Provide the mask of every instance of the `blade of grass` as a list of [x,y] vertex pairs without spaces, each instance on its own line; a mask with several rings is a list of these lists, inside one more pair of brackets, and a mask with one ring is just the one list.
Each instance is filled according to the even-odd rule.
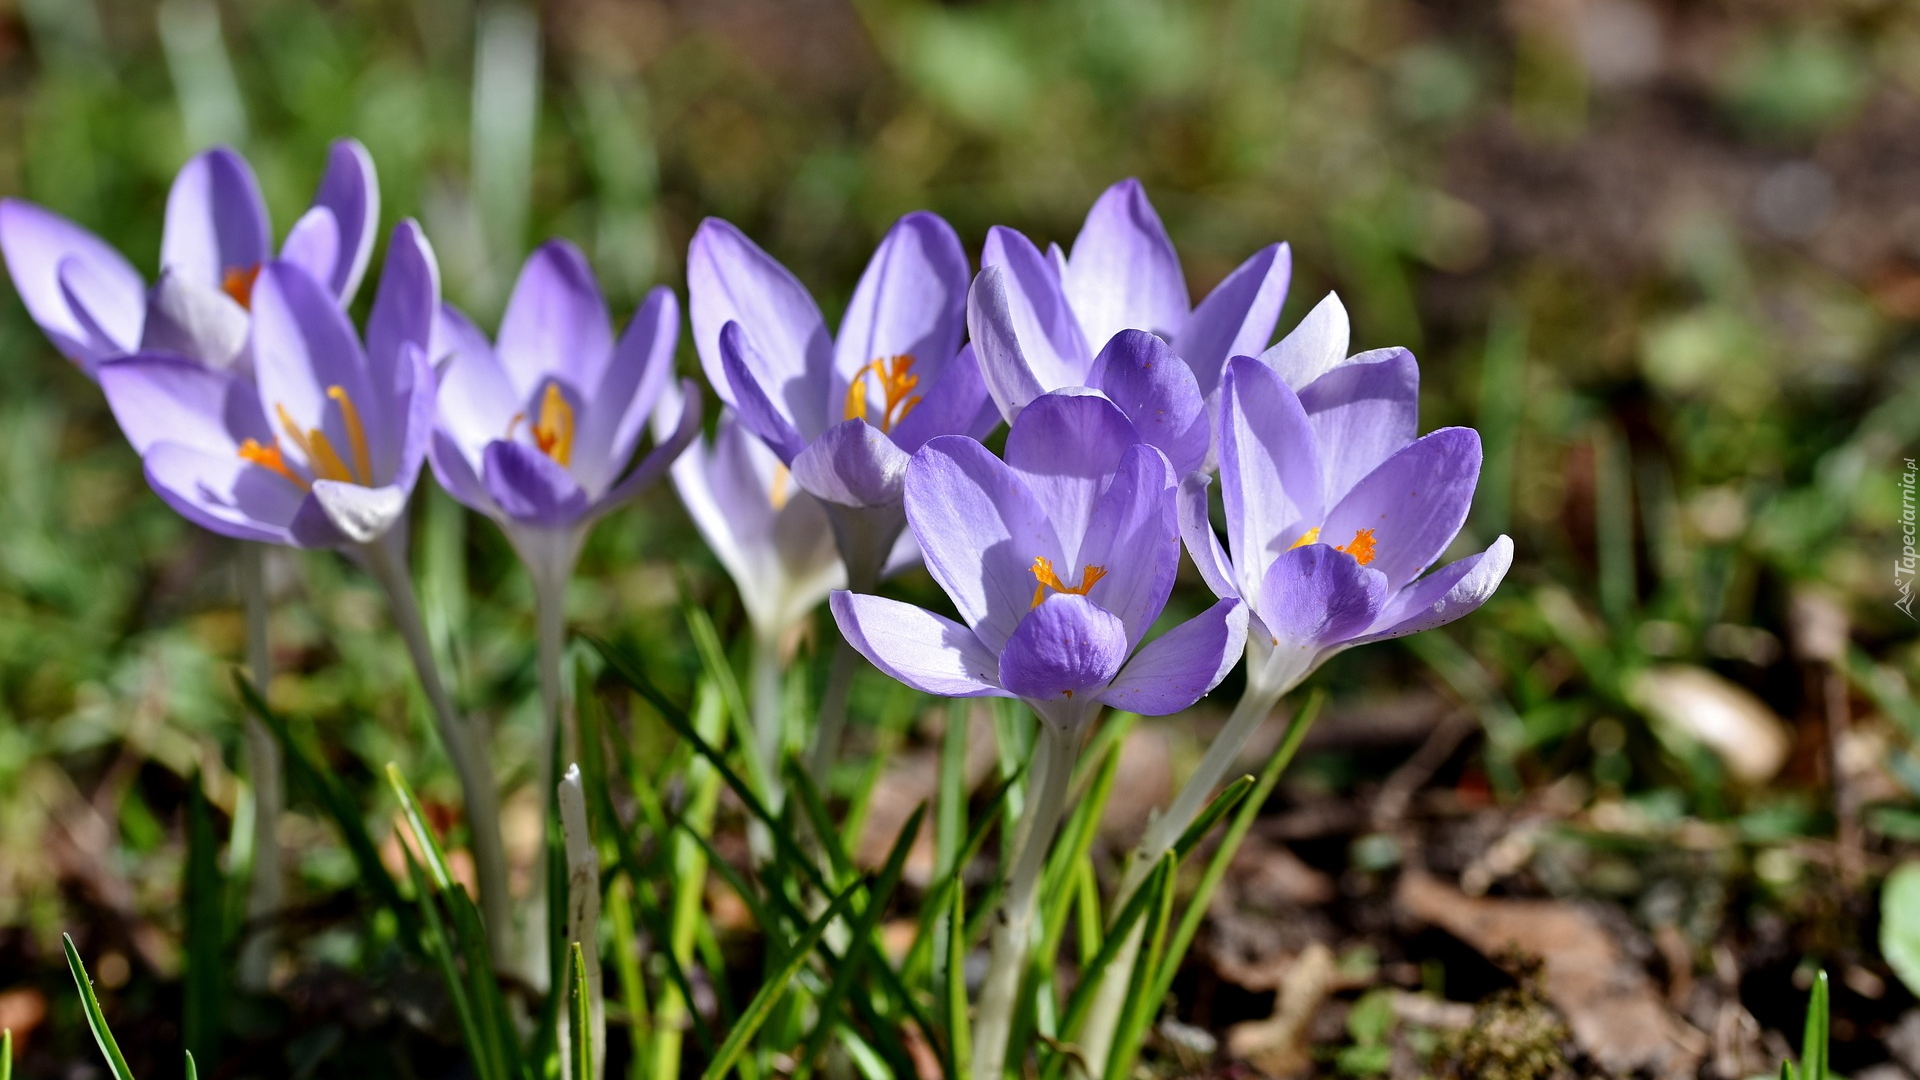
[[[1131,1075],[1146,1030],[1157,1017],[1166,999],[1150,993],[1131,997],[1117,1031],[1108,1058],[1105,1080],[1120,1080]],[[1156,892],[1148,938],[1149,945],[1137,959],[1132,984],[1137,986],[1149,983],[1151,974],[1159,968],[1166,945],[1177,886],[1177,863],[1171,851],[1163,857],[1160,887]]]
[[402,844],[402,852],[421,907],[425,951],[439,969],[442,980],[453,1006],[473,1068],[479,1080],[500,1080],[488,1040],[481,1031],[466,987],[461,979],[455,954],[448,941],[445,927],[438,911],[431,885],[410,848]]
[[788,950],[786,956],[745,1009],[702,1076],[704,1080],[719,1080],[728,1073],[779,1000],[783,998],[793,980],[829,927],[847,911],[856,895],[862,890],[864,882],[856,881],[835,897],[820,917],[809,925]]
[[12,1080],[13,1037],[10,1029],[0,1030],[0,1080]]
[[806,818],[808,828],[815,834],[828,857],[829,882],[840,883],[851,879],[854,873],[852,861],[833,822],[821,792],[798,759],[790,756],[781,763],[782,777]]
[[957,1078],[969,1075],[971,1041],[966,980],[966,959],[967,951],[964,889],[952,889],[947,914],[948,931],[944,993],[947,1027],[948,1075]]
[[[185,1052],[185,1063],[184,1068],[185,1080],[197,1080],[197,1066],[191,1050]],[[0,1069],[0,1080],[7,1080],[7,1073],[4,1069]]]
[[571,1037],[568,1049],[572,1080],[595,1080],[592,1071],[592,1033],[590,999],[585,959],[582,944],[577,941],[570,943],[569,957],[571,976],[569,980],[571,1008]]
[[[912,814],[899,833],[885,863],[851,928],[850,941],[870,940],[900,881],[909,852],[918,835],[927,810],[923,802]],[[796,1080],[810,1075],[812,1063],[818,1061],[838,1023],[839,1006],[861,974],[866,953],[862,951],[852,953],[846,963],[833,973],[833,981],[817,1004],[818,1019],[803,1048],[795,1075]]]
[[1256,778],[1250,775],[1243,775],[1228,785],[1203,811],[1175,844],[1174,850],[1178,860],[1183,861],[1212,829],[1217,822],[1237,805],[1257,783]]
[[219,847],[202,777],[196,772],[190,783],[187,804],[187,853],[183,896],[186,956],[183,1031],[186,1047],[217,1061],[226,991],[224,947],[226,937],[225,890],[219,864]]
[[[953,864],[931,883],[923,899],[916,936],[902,964],[903,979],[915,983],[922,981],[930,968],[935,925],[946,906],[948,892],[955,889],[965,868],[979,852],[991,827],[1004,815],[1008,793],[1017,776],[1003,781],[988,798],[986,809],[973,824]],[[964,939],[962,945],[963,952],[969,943]]]
[[1209,906],[1212,896],[1259,811],[1269,797],[1324,705],[1325,691],[1316,690],[1295,716],[1280,744],[1263,768],[1257,781],[1245,798],[1239,802],[1227,831],[1207,865],[1202,877],[1182,916],[1166,953],[1166,958],[1147,988],[1155,1001],[1165,1001],[1180,963],[1195,936]]
[[71,973],[81,994],[87,1022],[98,1046],[106,1060],[115,1080],[133,1080],[133,1075],[109,1028],[87,972],[70,936],[62,933],[63,946]]
[[1829,1058],[1830,994],[1828,973],[1823,969],[1816,974],[1807,1011],[1803,1036],[1800,1071],[1803,1080],[1827,1080],[1829,1073]]
[[649,1001],[640,966],[639,940],[636,932],[631,895],[634,888],[632,881],[614,882],[607,895],[607,914],[613,940],[613,965],[621,993],[621,1001],[629,1032],[630,1053],[629,1080],[646,1080],[645,1063],[650,1060],[651,1018]]
[[[1073,1039],[1093,1003],[1095,990],[1135,925],[1141,920],[1162,890],[1162,878],[1171,872],[1164,858],[1117,915],[1098,952],[1082,973],[1074,994],[1070,997],[1059,1027],[1065,1039]],[[1055,1055],[1042,1074],[1049,1080],[1056,1080],[1067,1065],[1066,1055]]]

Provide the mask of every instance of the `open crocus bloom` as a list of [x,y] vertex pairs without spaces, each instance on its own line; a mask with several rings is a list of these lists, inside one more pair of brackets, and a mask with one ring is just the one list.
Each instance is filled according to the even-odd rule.
[[[176,176],[167,201],[158,280],[150,292],[140,273],[120,253],[78,224],[34,204],[16,199],[0,200],[0,252],[30,314],[62,353],[92,375],[102,361],[138,351],[170,353],[217,367],[232,365],[245,345],[254,285],[271,252],[272,232],[257,182],[246,160],[228,148],[215,148],[192,158]],[[351,300],[368,265],[378,221],[378,190],[371,158],[357,141],[336,141],[311,206],[288,233],[279,258],[304,269],[342,306]]]
[[905,510],[932,574],[954,602],[966,625],[894,599],[840,591],[830,598],[842,634],[875,666],[918,690],[948,696],[1022,697],[1048,722],[1070,729],[1084,723],[1104,705],[1154,716],[1179,711],[1210,691],[1236,662],[1247,630],[1245,609],[1229,598],[1142,646],[1172,587],[1179,557],[1172,470],[1161,451],[1138,441],[1133,424],[1108,399],[1085,391],[1068,390],[1036,398],[1012,426],[1002,462],[970,437],[931,440],[910,462],[905,483]]
[[[783,463],[728,410],[722,412],[711,445],[697,438],[671,466],[671,477],[688,514],[734,582],[758,640],[773,643],[804,618],[834,589],[843,587],[845,576],[824,509],[816,498],[797,488]],[[655,409],[655,437],[664,438],[680,416],[677,390],[670,386]]]
[[1469,428],[1445,428],[1416,439],[1417,371],[1405,350],[1384,350],[1383,355],[1335,368],[1296,394],[1276,371],[1252,357],[1235,357],[1225,369],[1219,423],[1221,485],[1228,528],[1228,550],[1223,550],[1208,520],[1208,476],[1191,473],[1181,484],[1181,529],[1198,569],[1218,596],[1244,598],[1251,607],[1249,684],[1277,694],[1292,687],[1335,652],[1370,641],[1403,636],[1451,622],[1482,605],[1511,565],[1512,543],[1503,535],[1487,549],[1421,577],[1452,542],[1465,521],[1482,462],[1478,434]]
[[435,476],[457,500],[498,520],[531,567],[566,578],[590,524],[643,491],[661,475],[698,432],[701,399],[691,380],[684,383],[684,402],[673,427],[633,469],[628,468],[655,405],[670,378],[679,325],[678,303],[664,286],[652,289],[616,343],[609,313],[592,270],[576,247],[559,239],[542,245],[525,261],[493,345],[451,305],[442,308],[438,345],[446,356],[440,377],[438,419],[430,453]]
[[[1196,307],[1191,307],[1180,262],[1161,222],[1136,179],[1113,184],[1093,205],[1069,255],[1052,245],[1045,255],[1022,233],[1000,226],[989,231],[975,292],[990,290],[970,307],[969,323],[987,386],[1001,412],[1009,421],[1030,401],[1044,392],[1067,386],[1090,386],[1097,349],[1123,329],[1147,330],[1165,340],[1190,369],[1200,396],[1212,399],[1227,357],[1260,352],[1271,341],[1290,280],[1291,256],[1286,243],[1268,245],[1242,263]],[[990,338],[1003,344],[991,352],[983,342]]]
[[117,420],[138,452],[152,487],[183,516],[216,532],[240,538],[309,547],[362,545],[380,538],[399,520],[420,469],[431,428],[434,380],[428,359],[439,279],[433,253],[415,223],[405,220],[395,229],[363,346],[329,286],[297,263],[275,259],[264,264],[251,288],[250,373],[211,366],[167,352],[142,352],[100,364],[97,374]]
[[971,350],[961,348],[969,265],[953,228],[932,213],[916,212],[899,220],[884,237],[858,284],[836,337],[830,339],[818,306],[794,276],[730,224],[709,218],[692,241],[688,270],[691,313],[696,345],[708,379],[745,428],[762,439],[790,469],[799,487],[826,502],[844,553],[864,577],[876,572],[905,523],[899,507],[907,457],[935,436],[953,434],[984,435],[996,421]]

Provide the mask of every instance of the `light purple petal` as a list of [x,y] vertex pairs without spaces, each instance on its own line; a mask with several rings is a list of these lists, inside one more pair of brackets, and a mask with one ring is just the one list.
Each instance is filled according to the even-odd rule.
[[300,487],[268,470],[246,462],[233,453],[219,453],[171,442],[153,443],[142,459],[149,484],[174,510],[192,522],[217,533],[240,539],[285,544],[295,543],[289,527],[307,495]]
[[1016,329],[1008,284],[1008,271],[1002,266],[988,265],[976,277],[968,295],[969,348],[975,351],[983,383],[1001,415],[1010,421],[1030,402],[1047,391],[1030,365]]
[[1481,467],[1481,448],[1478,433],[1468,428],[1442,428],[1403,448],[1362,480],[1327,514],[1320,540],[1335,546],[1347,546],[1360,530],[1371,530],[1375,556],[1368,566],[1385,574],[1391,589],[1399,589],[1431,565],[1447,548],[1465,520]]
[[970,344],[961,347],[958,354],[944,366],[937,381],[921,387],[922,399],[890,433],[895,444],[910,454],[930,439],[941,435],[958,434],[983,439],[1000,423],[1001,415],[987,391],[975,352]]
[[841,631],[849,643],[877,668],[906,685],[926,693],[948,697],[1013,696],[995,685],[997,661],[968,628],[922,608],[881,597],[836,590],[830,595],[830,608]]
[[679,331],[679,307],[673,292],[664,286],[651,289],[618,341],[598,388],[588,388],[590,394],[578,422],[570,468],[585,490],[596,494],[605,492],[630,462],[645,423],[673,372],[673,355]]
[[1270,566],[1259,594],[1259,617],[1276,639],[1275,649],[1296,648],[1311,654],[1324,645],[1352,638],[1372,624],[1385,602],[1389,588],[1385,576],[1371,567],[1361,566],[1353,556],[1316,542],[1285,552]]
[[167,201],[161,249],[161,267],[181,273],[190,281],[221,288],[227,271],[249,271],[269,259],[272,241],[265,205],[252,169],[239,154],[223,147],[204,152],[189,161],[176,176]]
[[758,436],[786,462],[791,464],[806,445],[790,418],[769,396],[759,374],[767,371],[767,361],[738,323],[730,322],[721,331],[720,342],[725,385],[731,388],[733,404],[744,426]]
[[1207,455],[1210,439],[1207,408],[1193,373],[1172,348],[1155,335],[1139,330],[1123,330],[1113,336],[1096,359],[1088,382],[1117,404],[1132,422],[1141,440],[1165,452],[1177,475],[1200,468]]
[[377,233],[380,201],[376,172],[370,155],[356,139],[339,139],[330,146],[327,164],[310,205],[328,210],[337,224],[337,257],[328,272],[319,276],[344,305],[352,300],[369,264]]
[[237,457],[240,442],[248,437],[270,445],[272,436],[251,381],[232,372],[219,370],[177,355],[139,353],[108,361],[99,370],[100,385],[116,418],[133,448],[143,455],[163,441],[210,453]]
[[473,459],[469,459],[461,446],[442,429],[435,429],[431,440],[428,457],[436,481],[457,501],[475,511],[491,515],[499,512],[479,475],[477,462],[484,451],[484,446],[474,452]]
[[1114,403],[1092,390],[1069,389],[1050,393],[1035,399],[1012,425],[1004,449],[1005,462],[1042,506],[1046,507],[1067,561],[1076,562],[1096,502],[1129,448],[1140,441],[1131,423]]
[[1094,354],[1065,291],[1059,271],[1046,260],[1025,235],[997,225],[990,230],[982,252],[982,267],[1003,266],[1010,322],[1026,363],[1043,391],[1066,386],[1083,385]]
[[[438,370],[451,356],[464,353],[493,355],[492,343],[464,312],[450,302],[443,301],[435,312],[428,357]],[[495,366],[499,366],[496,357]]]
[[[0,254],[28,312],[63,355],[89,369],[101,359],[137,348],[146,288],[140,275],[122,255],[90,232],[59,215],[21,199],[0,199]],[[67,276],[75,300],[87,309],[88,321],[81,321],[61,284],[63,264],[71,268]]]
[[1203,472],[1192,472],[1183,478],[1177,493],[1177,505],[1181,534],[1190,556],[1202,578],[1217,597],[1234,598],[1239,596],[1234,569],[1212,526],[1209,509],[1209,493],[1212,477]]
[[1032,573],[1036,558],[1047,558],[1060,566],[1064,561],[1050,516],[1013,470],[978,443],[962,436],[935,438],[911,459],[907,472],[904,498],[907,517],[924,553],[928,569],[955,604],[961,616],[990,649],[998,650],[1031,606],[1037,582]]
[[564,240],[549,240],[534,251],[524,263],[502,319],[495,347],[501,363],[523,397],[529,397],[549,377],[558,379],[583,396],[599,385],[612,351],[613,339],[610,315],[593,272],[578,248]]
[[1365,354],[1317,379],[1298,394],[1315,436],[1324,469],[1326,498],[1335,501],[1392,454],[1416,438],[1418,419],[1419,373],[1415,358],[1403,348]]
[[458,350],[448,353],[439,370],[437,424],[450,443],[476,472],[486,444],[505,438],[521,413],[522,401],[484,339],[467,341]]
[[433,436],[438,396],[437,379],[423,349],[410,343],[403,347],[399,366],[401,374],[394,390],[393,410],[400,418],[399,430],[391,437],[398,450],[389,473],[379,473],[382,466],[376,463],[376,473],[386,479],[387,483],[410,494],[417,481]]
[[[253,358],[262,404],[281,439],[283,454],[290,460],[308,466],[307,458],[287,435],[286,422],[291,422],[303,436],[310,429],[321,429],[345,465],[357,470],[352,439],[340,404],[330,399],[329,389],[339,386],[359,412],[371,457],[376,461],[395,461],[399,435],[385,417],[393,415],[373,386],[359,340],[329,291],[301,268],[278,260],[265,265],[253,290]],[[376,470],[374,482],[390,480]]]
[[691,445],[700,432],[704,400],[696,384],[690,379],[682,379],[679,398],[683,403],[678,423],[624,476],[596,501],[594,514],[602,514],[634,498],[655,483]]
[[481,475],[484,486],[495,504],[510,518],[520,522],[548,526],[566,525],[578,520],[588,509],[588,498],[568,471],[536,448],[502,440],[490,444],[484,452]]
[[1124,328],[1150,331],[1170,339],[1181,329],[1189,314],[1189,297],[1177,254],[1158,216],[1137,179],[1125,179],[1107,189],[1093,205],[1069,255],[1063,281],[1067,295],[1089,342],[1105,342]]
[[338,226],[330,210],[324,207],[312,207],[296,221],[282,245],[280,259],[298,264],[323,283],[329,283],[334,269],[339,263],[340,236]]
[[[839,330],[835,346],[834,375],[824,407],[829,418],[842,414],[850,379],[869,363],[902,355],[912,357],[911,372],[919,377],[921,388],[933,386],[959,348],[965,331],[969,265],[957,235],[947,221],[921,210],[904,216],[891,228],[876,249],[855,290]],[[877,379],[865,379],[869,414],[876,417],[884,407],[883,390]]]
[[711,217],[702,222],[690,246],[687,269],[690,312],[696,347],[708,380],[725,403],[740,409],[728,378],[720,342],[722,329],[729,321],[741,324],[765,362],[759,373],[764,395],[779,404],[783,413],[810,438],[840,416],[825,399],[833,367],[833,347],[819,309],[808,292],[790,272],[729,223]]
[[909,456],[884,434],[864,420],[854,419],[830,427],[824,434],[810,443],[792,462],[793,477],[803,489],[829,503],[854,507],[881,507],[899,503]]
[[1248,622],[1246,606],[1235,599],[1222,599],[1194,618],[1175,627],[1140,649],[1099,697],[1109,707],[1145,715],[1168,715],[1189,707],[1213,689],[1237,663],[1244,648]]
[[224,292],[188,281],[179,274],[164,271],[150,293],[145,321],[141,329],[140,351],[171,353],[214,368],[229,368],[239,359],[245,348],[250,327],[249,312]]
[[1288,549],[1322,517],[1321,469],[1310,426],[1296,395],[1271,369],[1248,357],[1231,359],[1223,375],[1220,421],[1220,466],[1230,552],[1239,575],[1239,595],[1255,596],[1270,564],[1279,553]]
[[[440,309],[440,283],[436,255],[416,222],[406,218],[393,229],[368,323],[366,355],[376,404],[359,406],[373,414],[371,422],[388,431],[405,422],[408,407],[402,387],[413,387],[419,382],[407,353],[413,349],[429,360]],[[400,439],[378,438],[369,430],[376,475],[388,478],[398,466]]]
[[1346,361],[1349,344],[1349,322],[1347,312],[1336,294],[1329,293],[1286,337],[1258,357],[1262,362],[1276,371],[1289,386],[1298,390]]
[[1229,274],[1194,310],[1173,340],[1175,350],[1192,368],[1203,395],[1211,398],[1217,389],[1225,362],[1235,355],[1257,355],[1269,346],[1290,284],[1291,256],[1290,246],[1282,242],[1260,250]]
[[1129,653],[1127,630],[1118,617],[1079,595],[1053,593],[1023,617],[1001,651],[998,664],[999,684],[1010,692],[1034,702],[1052,704],[1095,696],[1119,672]]
[[1134,444],[1124,454],[1107,488],[1099,495],[1073,565],[1055,567],[1064,583],[1084,582],[1080,575],[1088,565],[1103,567],[1105,573],[1085,596],[1120,618],[1126,627],[1130,649],[1142,640],[1165,605],[1178,572],[1180,541],[1174,503],[1174,475],[1163,455],[1150,445]]
[[1477,609],[1492,595],[1511,567],[1513,548],[1511,539],[1503,534],[1485,551],[1463,558],[1408,585],[1390,598],[1365,635],[1355,640],[1353,644],[1407,636],[1451,622]]

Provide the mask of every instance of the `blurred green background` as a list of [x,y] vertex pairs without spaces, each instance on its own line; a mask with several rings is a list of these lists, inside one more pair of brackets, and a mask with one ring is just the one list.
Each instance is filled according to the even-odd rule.
[[[1883,855],[1919,838],[1915,623],[1895,608],[1902,468],[1920,421],[1920,9],[1887,0],[1722,5],[1632,0],[1060,0],[939,4],[914,0],[568,0],[538,7],[464,1],[3,0],[0,4],[0,192],[36,200],[97,230],[152,273],[167,182],[190,152],[226,141],[252,159],[281,231],[307,201],[329,139],[359,137],[379,165],[384,225],[418,216],[438,249],[448,294],[491,326],[525,251],[551,234],[583,245],[622,317],[654,282],[682,291],[685,244],[703,215],[732,219],[795,270],[836,314],[879,234],[901,213],[925,206],[952,220],[973,253],[993,223],[1066,244],[1098,191],[1121,176],[1141,177],[1180,249],[1196,298],[1260,245],[1291,241],[1296,269],[1282,330],[1333,288],[1353,312],[1355,349],[1405,344],[1423,361],[1423,426],[1477,425],[1489,456],[1463,551],[1512,532],[1516,567],[1494,603],[1449,631],[1347,655],[1325,672],[1338,719],[1408,695],[1472,709],[1485,730],[1460,785],[1517,800],[1571,777],[1576,808],[1623,807],[1648,827],[1704,818],[1755,844],[1814,839]],[[122,1043],[156,1042],[172,1029],[184,792],[199,769],[220,812],[234,812],[239,715],[227,679],[241,646],[230,545],[188,528],[150,494],[94,387],[46,344],[9,289],[0,303],[0,1021],[74,1037],[56,934],[86,927],[96,976],[123,998]],[[390,809],[373,777],[391,759],[444,802],[457,802],[373,586],[334,555],[296,552],[275,559],[274,702],[319,732],[383,831]],[[535,732],[529,588],[495,530],[429,491],[415,520],[417,566],[464,701],[494,716],[524,800]],[[667,490],[599,528],[574,597],[575,622],[643,640],[668,666],[693,667],[676,608],[683,589],[737,627],[737,603]],[[319,966],[354,959],[341,919],[352,868],[318,819],[293,813],[284,828],[301,851],[302,957]],[[1330,750],[1306,774],[1338,787],[1383,768]],[[1740,741],[1785,745],[1763,776],[1742,772]],[[1694,720],[1733,714],[1729,746]]]

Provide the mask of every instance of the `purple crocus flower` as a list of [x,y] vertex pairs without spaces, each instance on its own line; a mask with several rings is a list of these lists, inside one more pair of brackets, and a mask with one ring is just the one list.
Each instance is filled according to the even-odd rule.
[[901,218],[882,240],[853,295],[837,337],[830,337],[817,304],[794,276],[733,226],[714,218],[703,223],[690,246],[688,273],[691,313],[696,345],[709,381],[747,429],[761,438],[791,470],[797,484],[826,504],[852,580],[871,584],[904,525],[900,496],[908,457],[937,435],[985,434],[995,422],[972,350],[962,347],[969,265],[954,230],[937,215],[918,211]]
[[[775,644],[834,590],[844,586],[845,576],[823,506],[812,496],[798,489],[786,467],[757,437],[745,430],[731,409],[721,413],[711,444],[697,439],[671,466],[672,480],[691,519],[734,582],[758,642]],[[664,437],[679,415],[676,392],[670,387],[655,412],[655,437]]]
[[1382,350],[1332,368],[1296,394],[1279,373],[1256,358],[1236,357],[1225,367],[1219,423],[1220,471],[1229,543],[1223,550],[1208,520],[1208,476],[1191,473],[1181,484],[1181,530],[1199,571],[1218,596],[1244,598],[1251,608],[1249,692],[1283,693],[1335,653],[1358,644],[1415,633],[1452,621],[1479,607],[1495,590],[1511,564],[1512,542],[1503,535],[1484,551],[1422,576],[1451,543],[1464,523],[1481,466],[1480,440],[1472,428],[1444,428],[1416,439],[1418,369],[1405,350]]
[[1195,307],[1190,305],[1182,267],[1164,228],[1138,181],[1129,178],[1108,188],[1091,209],[1069,255],[1053,244],[1044,255],[1024,234],[1003,226],[990,229],[969,308],[969,326],[991,396],[1009,422],[1029,401],[1050,390],[1067,386],[1099,386],[1095,350],[1123,329],[1147,330],[1167,342],[1190,370],[1198,395],[1211,401],[1227,357],[1260,352],[1272,338],[1291,276],[1291,252],[1285,243],[1270,244],[1247,259]]
[[177,512],[212,531],[235,537],[306,547],[361,546],[382,537],[398,521],[420,470],[431,429],[434,381],[427,359],[440,284],[432,249],[410,219],[395,228],[363,347],[331,287],[299,263],[283,259],[266,261],[250,289],[249,370],[219,368],[166,351],[143,351],[99,364],[98,377],[121,428],[142,457],[148,482]]
[[[271,256],[272,231],[256,179],[246,160],[232,150],[217,147],[194,157],[177,173],[167,201],[158,280],[150,291],[133,264],[97,236],[60,215],[24,200],[0,199],[0,252],[29,313],[62,353],[92,376],[103,361],[136,352],[166,352],[221,368],[235,362],[247,338],[248,314],[257,278]],[[378,221],[378,190],[372,160],[358,141],[335,141],[312,204],[287,235],[279,258],[306,270],[340,306],[351,300],[368,265]]]
[[881,670],[914,688],[939,695],[1019,697],[1058,728],[1077,729],[1104,705],[1150,715],[1178,712],[1212,689],[1237,660],[1245,636],[1246,610],[1230,597],[1145,645],[1141,643],[1172,591],[1179,555],[1172,468],[1161,451],[1139,441],[1133,423],[1110,401],[1081,389],[1036,397],[1008,433],[1004,462],[970,437],[935,438],[911,459],[905,478],[905,509],[930,571],[959,609],[965,626],[914,605],[842,590],[831,595],[833,613],[846,639]]
[[542,584],[565,583],[590,525],[656,481],[698,432],[702,399],[690,379],[683,381],[683,404],[673,428],[632,469],[628,468],[658,398],[671,378],[679,325],[678,303],[669,288],[652,289],[617,342],[596,277],[577,247],[556,239],[539,247],[525,262],[492,345],[457,308],[442,306],[440,347],[447,357],[441,369],[437,424],[430,455],[435,476],[457,500],[497,520]]

